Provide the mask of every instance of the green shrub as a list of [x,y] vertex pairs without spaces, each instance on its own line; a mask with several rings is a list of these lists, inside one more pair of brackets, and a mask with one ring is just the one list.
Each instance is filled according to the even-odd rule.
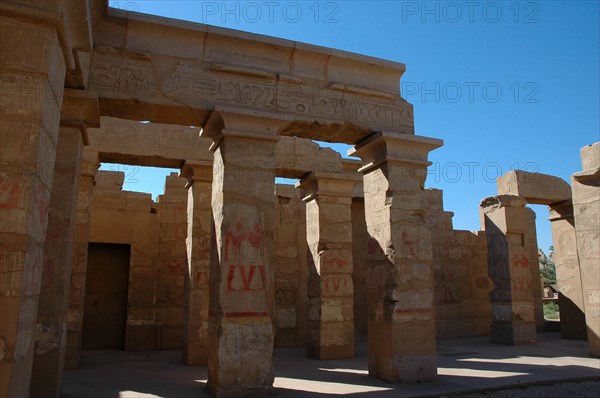
[[544,318],[552,320],[559,319],[559,307],[557,303],[553,302],[546,302],[548,303],[544,303],[543,308]]

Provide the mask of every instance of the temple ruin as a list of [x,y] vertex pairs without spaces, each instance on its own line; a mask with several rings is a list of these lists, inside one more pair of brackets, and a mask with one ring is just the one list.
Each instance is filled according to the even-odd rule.
[[[42,3],[15,0],[0,2],[2,91],[0,137],[0,397],[59,397],[64,370],[78,367],[81,349],[180,350],[186,365],[208,365],[208,386],[215,397],[271,393],[273,386],[272,348],[305,345],[307,356],[319,359],[353,358],[356,340],[369,340],[369,375],[391,383],[429,381],[437,377],[436,338],[487,336],[496,344],[533,344],[544,325],[534,213],[526,204],[543,204],[549,206],[560,295],[562,336],[587,340],[591,355],[600,356],[600,142],[582,148],[582,169],[569,182],[543,174],[513,171],[498,179],[498,195],[481,200],[481,231],[455,230],[439,189],[424,189],[429,153],[443,146],[443,141],[415,134],[412,105],[400,97],[400,80],[406,68],[403,64],[291,41],[108,8],[107,1],[61,1]],[[150,194],[123,191],[124,172],[98,171],[101,162],[180,169],[166,178],[164,192],[155,202]],[[352,144],[348,159],[313,141]],[[300,180],[296,185],[275,183],[278,177]]]

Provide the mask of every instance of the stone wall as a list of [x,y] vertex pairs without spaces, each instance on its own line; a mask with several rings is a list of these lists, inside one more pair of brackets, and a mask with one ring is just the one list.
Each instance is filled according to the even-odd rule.
[[435,285],[436,323],[436,338],[448,338],[486,335],[490,334],[491,314],[491,305],[489,301],[489,293],[492,288],[492,282],[488,276],[487,261],[487,247],[485,234],[481,231],[473,232],[453,229],[452,222],[453,212],[443,211],[443,198],[442,191],[437,189],[429,189],[425,191],[427,213],[427,222],[432,228],[433,261]]
[[126,340],[126,350],[177,350],[182,348],[182,336],[184,293],[184,274],[187,262],[186,246],[187,226],[187,192],[184,179],[178,178],[175,172],[166,178],[164,194],[159,196],[157,203],[153,202],[150,194],[122,191],[123,173],[100,171],[98,179],[98,183],[94,190],[90,231],[90,241],[98,243],[112,243],[131,244],[131,254],[129,284],[129,302]]
[[275,345],[279,347],[304,345],[306,341],[308,309],[308,300],[307,285],[308,275],[306,233],[306,210],[300,196],[300,191],[290,185],[276,184],[276,200],[275,254],[275,274],[276,322]]
[[355,325],[354,336],[357,341],[367,341],[367,325],[368,317],[367,294],[366,278],[367,266],[367,257],[369,238],[365,218],[365,214],[364,201],[360,198],[354,198],[351,206],[353,246],[353,271],[354,301],[354,319]]
[[[154,204],[149,194],[122,191],[123,173],[100,171],[93,196],[90,241],[100,243],[130,243],[132,247],[126,350],[177,350],[182,348],[182,336],[184,296],[184,273],[186,268],[187,198],[185,180],[173,174],[167,177],[164,192]],[[436,334],[438,338],[446,338],[485,335],[489,335],[491,319],[491,306],[488,298],[493,285],[487,274],[487,249],[485,235],[481,232],[452,230],[452,213],[443,210],[442,191],[430,188],[426,191],[427,222],[432,228],[433,258],[435,280]],[[275,285],[275,346],[303,346],[306,342],[308,311],[307,287],[309,270],[307,259],[306,226],[306,205],[302,202],[300,191],[290,185],[276,184],[275,266],[273,270]],[[368,239],[362,198],[355,198],[352,202],[354,307],[355,340],[367,340],[366,255],[368,251]]]
[[185,296],[184,287],[184,274],[187,264],[186,240],[187,234],[187,189],[185,188],[186,180],[178,177],[176,172],[166,178],[164,194],[158,197],[158,214],[160,222],[159,233],[159,256],[157,272],[156,311],[156,333],[155,348],[162,350],[178,350],[182,348],[183,309]]
[[155,337],[157,320],[155,303],[157,295],[157,270],[160,266],[159,257],[159,215],[150,194],[121,191],[125,173],[100,171],[97,177],[97,184],[93,191],[89,241],[97,243],[131,244],[131,253],[129,273],[128,308],[125,350],[151,350],[155,348]]

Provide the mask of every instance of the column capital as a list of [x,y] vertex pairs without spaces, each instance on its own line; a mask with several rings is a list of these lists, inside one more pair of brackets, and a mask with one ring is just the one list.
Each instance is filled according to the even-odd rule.
[[505,207],[519,207],[523,208],[527,205],[527,201],[522,197],[514,195],[509,195],[501,194],[503,195],[498,195],[487,197],[481,200],[480,207],[485,210],[489,208],[493,211],[493,209]]
[[366,172],[386,162],[396,162],[413,164],[427,166],[432,163],[427,160],[429,152],[442,146],[443,140],[395,132],[377,132],[360,142],[347,152],[349,156],[353,156],[360,157],[365,164],[359,171]]
[[552,222],[565,219],[569,220],[573,220],[574,215],[573,212],[573,205],[572,200],[567,200],[561,202],[553,203],[548,206],[550,213],[548,220]]
[[77,128],[81,131],[83,144],[89,146],[89,139],[87,133],[87,128],[90,127],[100,128],[100,116],[98,96],[95,91],[90,91],[65,88],[63,98],[61,109],[61,118],[60,122],[61,126],[67,126]]
[[87,147],[82,147],[81,164],[81,175],[87,177],[94,179],[97,173],[100,166],[99,157],[98,152],[92,150]]
[[211,114],[204,125],[202,130],[200,136],[212,139],[213,143],[209,149],[214,152],[225,137],[234,137],[240,139],[268,140],[279,141],[278,130],[290,122],[290,120],[286,120],[274,118],[272,114],[268,114],[256,111],[250,111],[242,108],[216,107]]
[[192,185],[194,181],[198,181],[211,182],[213,174],[212,172],[213,168],[213,161],[202,161],[186,160],[180,170],[179,177],[185,178],[188,180],[188,184],[185,186],[188,188]]
[[362,176],[357,172],[361,164],[359,161],[348,160],[344,159],[342,162],[343,169],[342,173],[325,173],[313,172],[304,177],[294,186],[302,191],[303,201],[307,202],[314,199],[319,196],[330,196],[342,198],[343,197],[350,198],[355,197],[354,190],[355,185],[362,183]]

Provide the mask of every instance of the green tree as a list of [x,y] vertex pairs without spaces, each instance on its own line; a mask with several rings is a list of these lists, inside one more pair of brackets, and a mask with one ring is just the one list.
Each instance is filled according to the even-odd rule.
[[553,256],[554,252],[553,250],[553,246],[549,246],[549,253],[547,256],[541,249],[539,255],[539,264],[540,276],[544,284],[556,284],[556,272],[555,265],[553,261]]

